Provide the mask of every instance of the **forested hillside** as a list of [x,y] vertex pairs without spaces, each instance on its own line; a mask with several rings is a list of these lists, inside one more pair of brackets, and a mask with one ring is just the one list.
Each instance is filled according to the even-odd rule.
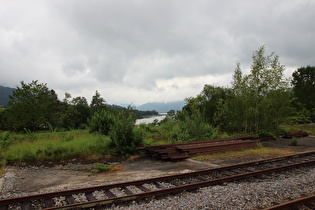
[[15,88],[5,87],[0,85],[0,106],[6,106],[8,104],[9,100],[9,95],[11,95],[14,89]]

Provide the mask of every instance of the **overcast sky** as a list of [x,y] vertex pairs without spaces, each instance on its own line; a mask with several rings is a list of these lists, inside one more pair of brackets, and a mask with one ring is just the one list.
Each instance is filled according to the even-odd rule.
[[97,89],[108,104],[129,104],[138,105],[148,102],[166,102],[182,100],[188,97],[194,97],[200,93],[205,84],[229,86],[237,62],[241,62],[241,68],[246,75],[252,62],[252,53],[264,44],[268,55],[273,52],[280,56],[280,63],[286,66],[286,75],[290,76],[294,70],[302,66],[315,65],[315,1],[309,0],[229,0],[207,0],[42,0],[0,0],[0,86],[17,87],[23,79],[26,83],[37,80],[57,92],[60,100],[64,98],[64,93],[68,91],[73,97],[84,96],[89,102]]

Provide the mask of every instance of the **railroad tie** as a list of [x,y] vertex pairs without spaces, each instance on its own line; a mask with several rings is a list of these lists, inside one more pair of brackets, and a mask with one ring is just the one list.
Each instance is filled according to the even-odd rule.
[[203,181],[208,181],[208,179],[202,176],[197,176],[199,177],[195,177]]
[[55,206],[55,203],[52,198],[48,198],[44,199],[44,201],[46,208],[53,207]]
[[151,190],[147,188],[142,185],[137,185],[135,186],[144,192],[148,192],[151,191]]
[[97,200],[92,193],[94,192],[86,192],[85,195],[88,201],[93,201]]
[[167,188],[157,182],[155,180],[153,183],[157,188],[161,189],[165,189]]
[[22,203],[21,204],[21,209],[24,210],[30,210],[31,208],[31,202],[24,202]]
[[66,200],[68,204],[74,204],[75,202],[75,200],[72,195],[66,195]]
[[132,195],[136,193],[134,193],[126,187],[125,186],[120,188],[128,195]]
[[118,197],[108,189],[104,189],[103,192],[108,198],[113,198]]

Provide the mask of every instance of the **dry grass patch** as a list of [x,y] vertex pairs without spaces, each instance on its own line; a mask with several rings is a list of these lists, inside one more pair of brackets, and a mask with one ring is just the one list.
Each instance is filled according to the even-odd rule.
[[202,155],[191,158],[194,160],[201,161],[222,160],[232,160],[245,158],[248,159],[259,159],[263,158],[263,159],[267,158],[271,158],[281,156],[290,155],[295,154],[295,152],[283,149],[278,149],[263,147],[259,147],[261,148],[252,149],[248,149],[240,151],[231,151],[222,153],[218,153],[206,155]]
[[0,178],[1,178],[4,172],[5,168],[6,167],[0,167]]

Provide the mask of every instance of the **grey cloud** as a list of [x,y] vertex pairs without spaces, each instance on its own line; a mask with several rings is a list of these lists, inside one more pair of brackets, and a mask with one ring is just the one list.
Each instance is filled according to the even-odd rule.
[[1,84],[18,84],[19,80],[38,79],[42,82],[56,84],[64,89],[72,88],[86,92],[91,89],[92,94],[98,89],[123,87],[134,92],[139,91],[155,98],[159,96],[155,93],[167,93],[170,88],[185,97],[181,89],[198,88],[197,82],[178,88],[178,84],[162,87],[157,85],[158,81],[180,78],[200,78],[212,75],[216,76],[233,73],[236,62],[240,62],[242,67],[248,68],[252,62],[251,55],[260,45],[265,45],[267,52],[276,52],[280,57],[280,61],[288,67],[295,67],[314,64],[315,50],[315,26],[312,22],[315,18],[315,3],[309,0],[289,1],[250,1],[246,0],[234,1],[214,1],[202,0],[195,2],[188,0],[162,0],[158,1],[136,0],[130,1],[112,0],[100,1],[102,0],[31,1],[7,1],[1,3],[0,14],[0,52]]

